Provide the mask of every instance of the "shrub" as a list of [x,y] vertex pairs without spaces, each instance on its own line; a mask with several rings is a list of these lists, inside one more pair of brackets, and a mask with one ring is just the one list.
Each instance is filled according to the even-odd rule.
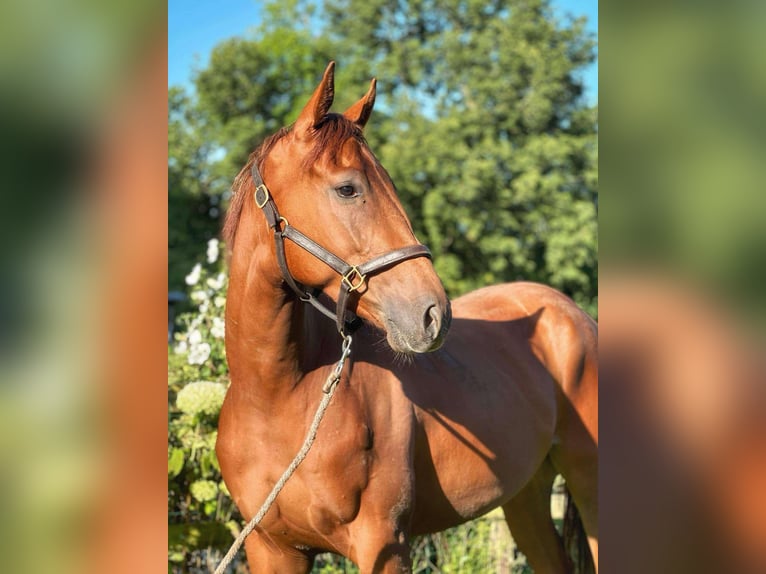
[[[239,529],[240,518],[221,478],[219,465],[214,451],[217,432],[218,417],[228,385],[223,339],[225,330],[224,314],[227,279],[218,262],[219,247],[216,239],[208,243],[207,263],[197,263],[186,277],[186,282],[192,290],[190,296],[194,306],[192,311],[181,315],[178,320],[182,330],[175,334],[175,345],[168,350],[168,493],[169,527],[169,561],[184,570],[192,569],[195,564],[207,572],[209,555],[216,556],[216,549],[226,549]],[[200,560],[200,555],[206,555],[206,560]]]

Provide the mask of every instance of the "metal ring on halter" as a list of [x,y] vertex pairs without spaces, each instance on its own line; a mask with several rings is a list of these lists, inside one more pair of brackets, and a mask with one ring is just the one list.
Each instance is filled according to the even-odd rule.
[[[366,279],[366,275],[364,275],[360,272],[356,266],[352,266],[352,267],[344,276],[343,274],[342,280],[348,287],[349,292],[352,292],[360,288],[364,285]],[[357,279],[356,283],[354,283],[354,279]],[[355,273],[356,277],[353,277]]]
[[285,217],[281,216],[279,217],[279,221],[284,223],[284,226],[285,228],[289,226],[289,222],[288,221]]
[[[268,189],[265,184],[261,184],[256,187],[254,194],[254,198],[257,206],[262,209],[269,202],[270,196]],[[262,189],[264,196],[263,202],[258,201],[258,194]]]
[[340,380],[346,359],[351,355],[351,349],[352,339],[351,335],[343,335],[344,339],[342,345],[342,351],[341,356],[330,375],[328,377],[323,387],[323,392],[329,393],[331,390]]

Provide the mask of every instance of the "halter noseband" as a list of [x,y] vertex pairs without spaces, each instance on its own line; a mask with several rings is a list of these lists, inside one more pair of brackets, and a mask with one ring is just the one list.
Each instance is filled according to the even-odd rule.
[[[302,301],[310,304],[326,316],[334,320],[340,334],[345,337],[346,331],[353,332],[362,325],[362,320],[346,309],[350,293],[363,287],[368,276],[407,260],[419,257],[432,257],[429,249],[421,244],[413,245],[394,250],[374,258],[360,265],[351,265],[314,241],[290,225],[280,214],[254,162],[252,169],[252,177],[255,188],[254,197],[256,205],[263,211],[269,226],[274,232],[277,262],[284,280]],[[342,278],[335,313],[318,301],[315,295],[299,284],[290,273],[286,260],[284,242],[285,237],[290,240],[333,269]],[[347,314],[351,315],[351,319],[346,318]]]

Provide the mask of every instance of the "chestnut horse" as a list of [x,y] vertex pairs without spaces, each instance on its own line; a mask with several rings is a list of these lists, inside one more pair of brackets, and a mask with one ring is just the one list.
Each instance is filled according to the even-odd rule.
[[[375,100],[375,79],[366,95],[342,114],[329,113],[334,93],[333,62],[292,128],[282,130],[265,141],[238,176],[223,234],[232,247],[226,322],[226,345],[231,382],[220,416],[217,451],[224,480],[244,518],[252,517],[302,444],[328,376],[340,354],[341,337],[354,326],[352,310],[363,322],[313,447],[246,544],[247,557],[254,573],[309,573],[316,553],[329,551],[349,557],[364,572],[411,572],[410,537],[447,529],[501,505],[514,538],[536,572],[569,572],[574,568],[550,516],[550,492],[555,473],[561,473],[581,517],[579,532],[585,557],[597,559],[597,465],[598,391],[595,323],[569,299],[553,289],[527,282],[483,288],[450,303],[425,249],[417,241],[389,177],[361,136]],[[339,305],[337,326],[304,300]]]

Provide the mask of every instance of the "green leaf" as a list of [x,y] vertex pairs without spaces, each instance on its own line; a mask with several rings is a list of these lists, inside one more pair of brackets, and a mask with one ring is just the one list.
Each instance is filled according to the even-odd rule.
[[183,469],[185,457],[183,449],[175,447],[170,449],[168,456],[168,475],[171,479],[177,477]]
[[210,516],[214,515],[217,508],[217,501],[213,500],[204,503],[203,508],[204,513],[208,516]]
[[220,468],[218,464],[217,458],[213,450],[208,450],[201,455],[199,460],[200,464],[201,474],[204,478],[209,478],[220,472]]

